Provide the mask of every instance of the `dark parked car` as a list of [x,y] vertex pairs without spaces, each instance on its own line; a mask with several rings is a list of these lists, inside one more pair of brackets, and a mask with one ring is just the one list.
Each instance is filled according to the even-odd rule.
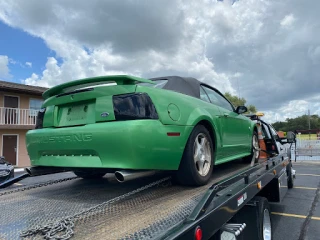
[[6,162],[4,157],[2,155],[0,158],[0,183],[1,183],[9,179],[14,177],[14,168],[10,163]]

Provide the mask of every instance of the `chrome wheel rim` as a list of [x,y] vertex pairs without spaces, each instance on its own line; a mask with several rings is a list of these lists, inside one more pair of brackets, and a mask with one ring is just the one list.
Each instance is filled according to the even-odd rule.
[[252,140],[253,144],[253,151],[255,159],[258,159],[260,154],[260,151],[255,149],[259,149],[259,144],[258,139],[256,135],[253,135],[253,142]]
[[210,143],[207,137],[203,133],[199,133],[195,139],[194,146],[194,161],[196,169],[199,175],[203,176],[207,175],[210,169],[211,165],[211,161],[212,157]]
[[271,240],[271,224],[270,215],[268,209],[265,209],[263,215],[263,239],[266,240]]

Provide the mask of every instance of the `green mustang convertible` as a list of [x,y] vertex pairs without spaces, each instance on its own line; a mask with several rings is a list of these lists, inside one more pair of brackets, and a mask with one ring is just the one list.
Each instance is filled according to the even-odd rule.
[[241,113],[248,111],[245,106],[234,107],[217,89],[194,78],[172,76],[146,79],[123,75],[115,75],[82,79],[61,84],[49,89],[43,94],[44,102],[42,108],[39,112],[35,129],[28,131],[26,138],[27,144],[27,150],[31,160],[32,167],[52,167],[70,170],[80,177],[85,178],[101,178],[107,173],[116,173],[122,171],[129,173],[141,173],[159,170],[165,170],[172,171],[174,177],[180,184],[197,186],[206,184],[209,180],[215,165],[241,158],[249,161],[259,159],[259,152],[253,147],[258,145],[257,131],[255,123]]

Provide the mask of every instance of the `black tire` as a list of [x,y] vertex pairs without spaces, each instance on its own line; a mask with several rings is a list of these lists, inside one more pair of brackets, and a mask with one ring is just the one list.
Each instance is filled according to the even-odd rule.
[[[251,153],[250,155],[243,158],[243,162],[246,163],[251,163],[256,151],[254,150],[253,145],[253,140],[255,137],[258,145],[258,148],[260,148],[259,144],[258,133],[255,131],[254,130],[251,140]],[[260,151],[258,156],[257,154],[257,157],[255,157],[254,162],[254,163],[258,163],[260,154]]]
[[[174,181],[182,185],[197,186],[201,186],[207,184],[209,181],[211,176],[214,163],[214,152],[212,139],[209,132],[205,126],[201,125],[197,125],[193,130],[188,139],[180,164],[179,168],[174,177]],[[202,158],[206,158],[207,165],[203,165],[205,170],[203,172],[203,177],[199,172],[199,166],[202,160],[196,164],[194,158],[194,148],[196,143],[196,139],[202,138],[203,137],[208,141],[205,148],[198,148]],[[210,158],[204,155],[210,152]],[[209,145],[210,149],[207,149]]]
[[[241,224],[245,222],[246,226],[239,236],[239,239],[252,240],[272,240],[273,236],[271,217],[271,213],[269,204],[267,198],[258,196],[256,196],[248,202],[250,203],[241,207],[241,208],[233,217],[228,223],[234,223]],[[264,226],[266,226],[269,231],[269,237],[264,238]]]
[[[270,207],[268,201],[265,197],[258,197],[258,196],[254,198],[253,201],[256,201],[257,205],[256,207],[257,221],[256,221],[258,232],[258,239],[261,240],[267,239],[272,240],[272,231],[271,216],[271,212]],[[268,223],[269,224],[270,230],[270,238],[264,238],[264,224],[266,227]]]
[[106,173],[101,172],[85,171],[74,171],[74,174],[79,177],[85,179],[98,179],[103,177]]
[[289,189],[292,189],[294,186],[294,181],[292,171],[292,165],[290,162],[287,166],[287,184]]

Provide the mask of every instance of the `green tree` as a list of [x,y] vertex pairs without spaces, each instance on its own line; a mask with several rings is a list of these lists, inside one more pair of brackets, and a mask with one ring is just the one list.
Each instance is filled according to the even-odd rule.
[[[307,115],[303,115],[295,118],[288,118],[284,121],[278,121],[272,124],[274,127],[276,129],[280,131],[285,131],[285,132],[289,131],[302,130],[308,130],[309,128],[309,116]],[[317,115],[311,115],[310,118],[310,128],[313,129],[320,129],[320,117]]]
[[[239,106],[243,106],[246,105],[246,101],[243,97],[241,98],[238,97],[233,95],[228,92],[227,93],[226,91],[225,96],[235,107]],[[253,105],[252,105],[245,106],[248,108],[248,112],[245,113],[256,113],[257,111],[256,107]]]

